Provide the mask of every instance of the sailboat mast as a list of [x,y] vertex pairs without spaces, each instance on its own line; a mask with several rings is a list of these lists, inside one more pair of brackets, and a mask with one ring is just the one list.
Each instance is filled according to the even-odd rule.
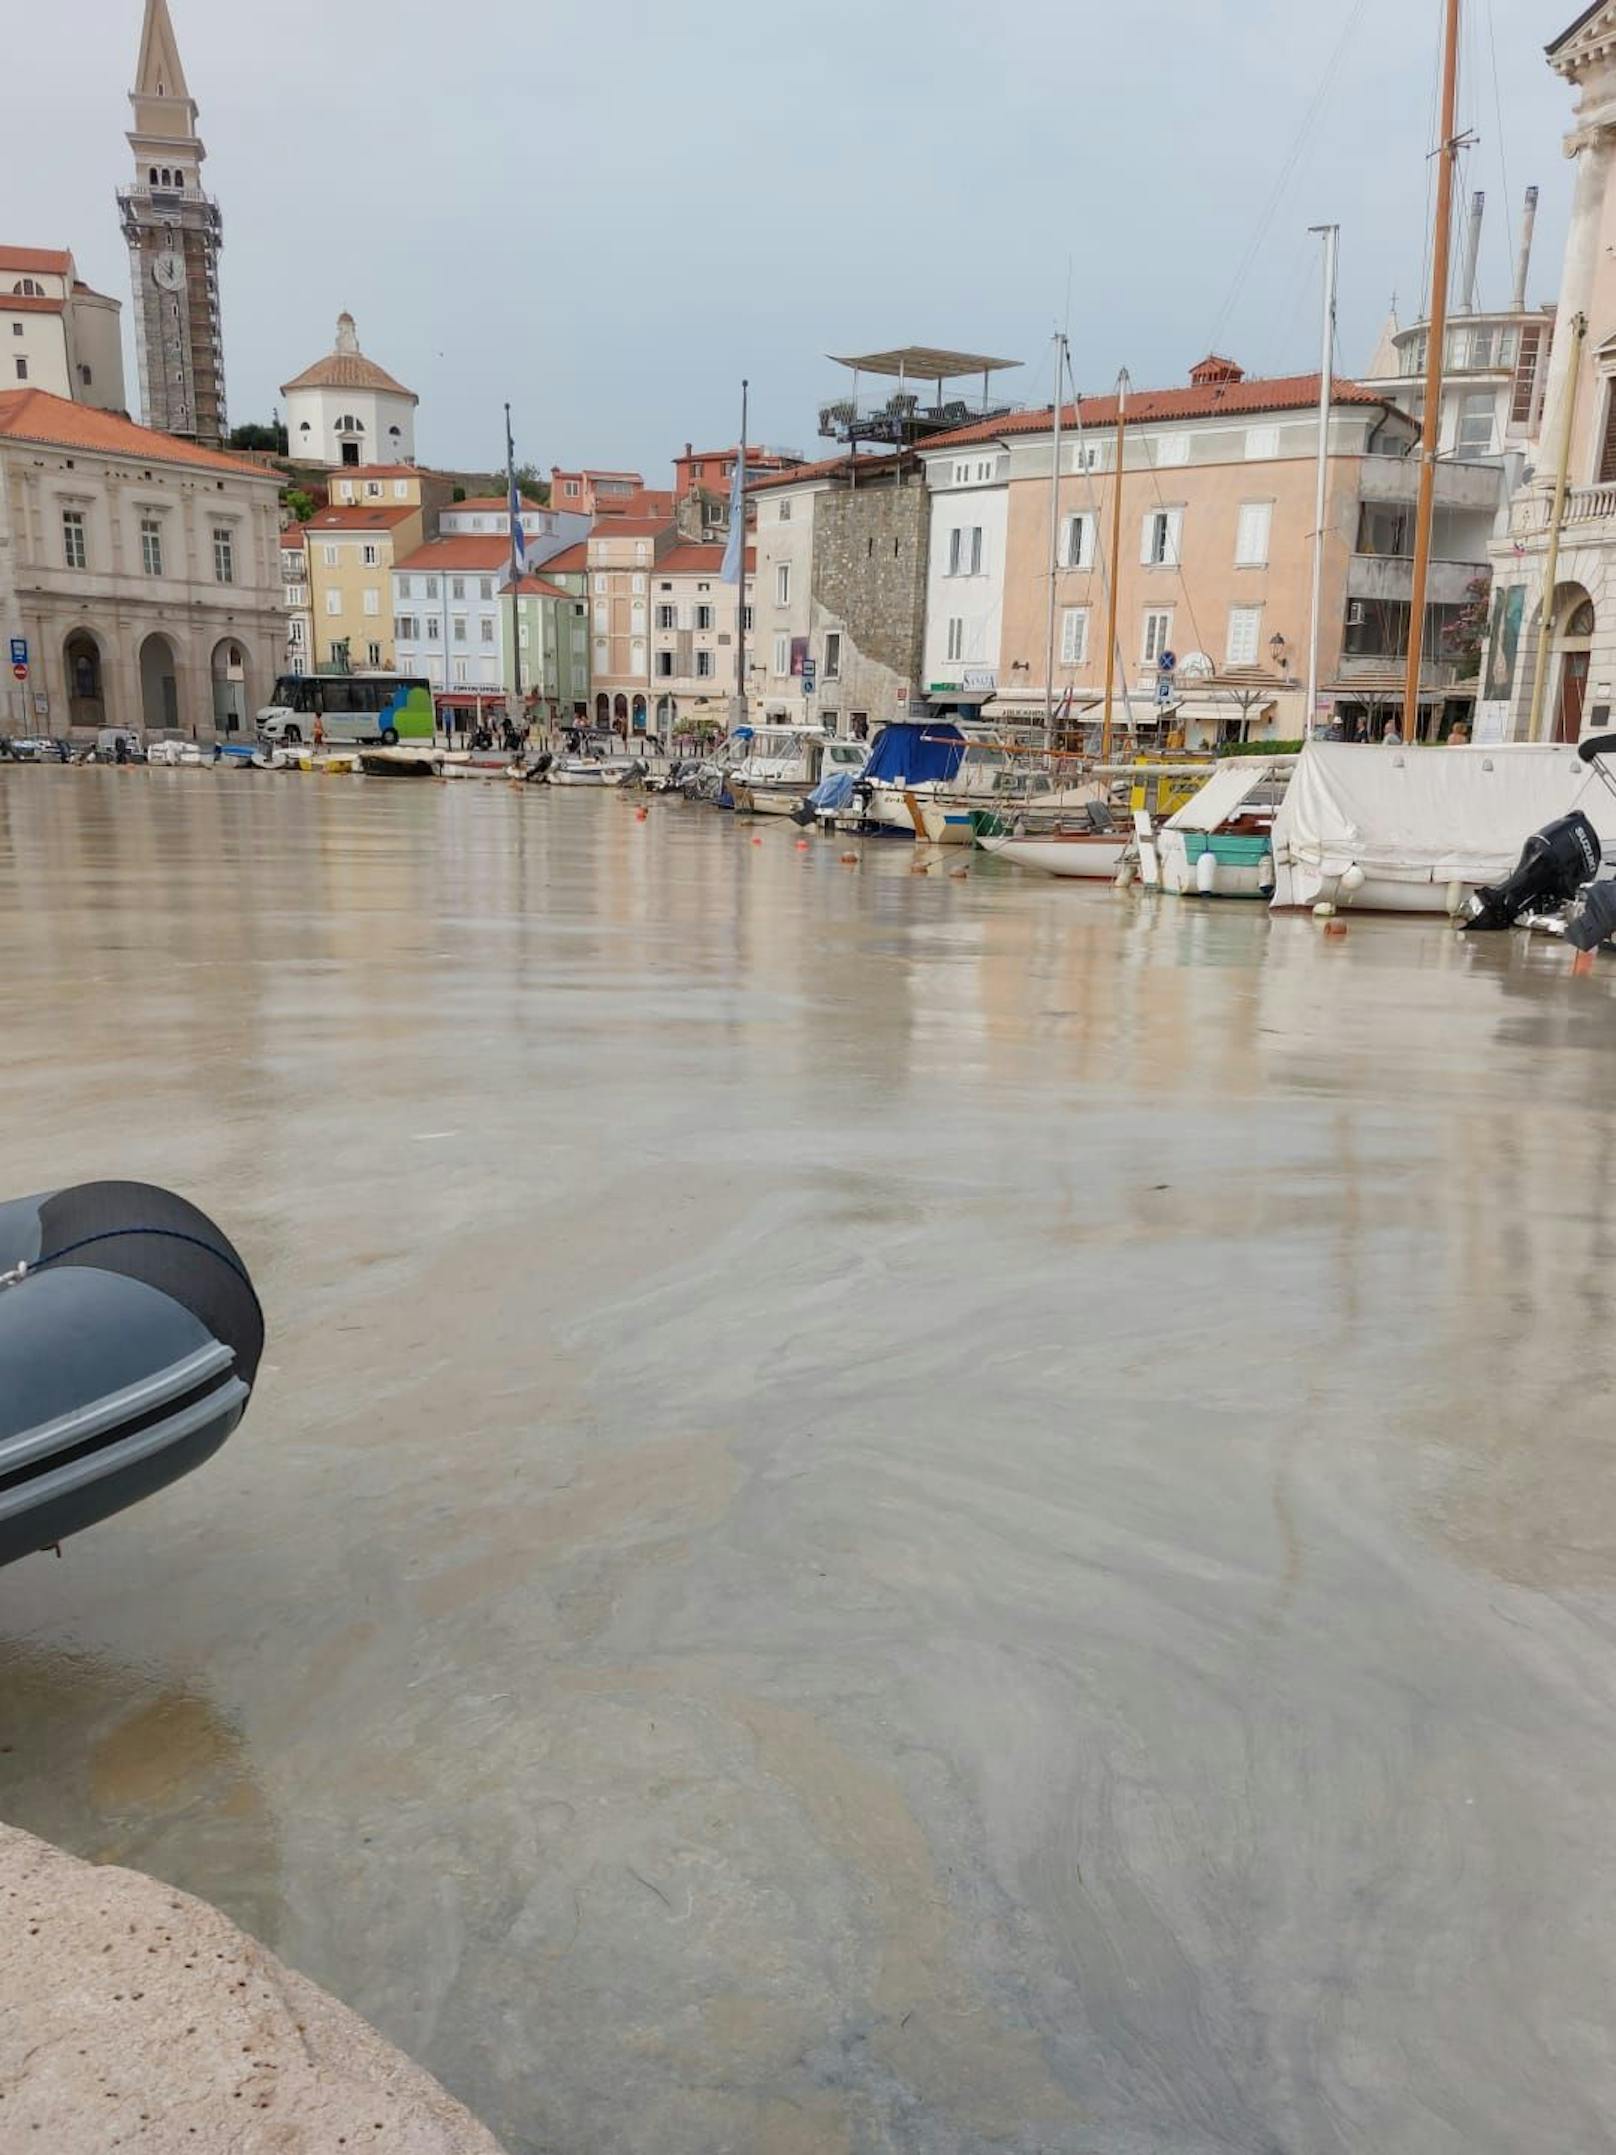
[[1125,368],[1119,373],[1116,393],[1115,464],[1112,500],[1108,593],[1105,683],[1101,751],[1101,763],[1109,762],[1111,752],[1116,660],[1116,635],[1120,562],[1122,492],[1126,395],[1130,381]]
[[1332,224],[1309,228],[1324,235],[1324,294],[1315,485],[1315,500],[1304,736],[1313,737],[1319,690],[1319,633],[1327,495],[1328,433],[1333,390],[1333,354],[1336,308],[1336,261],[1339,226]]
[[1453,184],[1459,146],[1456,137],[1456,92],[1460,0],[1446,0],[1435,222],[1433,237],[1431,294],[1428,314],[1426,368],[1404,697],[1403,738],[1410,745],[1418,739],[1419,692],[1430,553],[1435,470],[1445,354]]
[[1064,333],[1057,332],[1054,339],[1055,363],[1050,500],[1050,541],[1046,635],[1045,738],[1046,748],[1053,751],[1055,747],[1053,728],[1057,579],[1059,564],[1059,492],[1061,437],[1061,408],[1066,340]]

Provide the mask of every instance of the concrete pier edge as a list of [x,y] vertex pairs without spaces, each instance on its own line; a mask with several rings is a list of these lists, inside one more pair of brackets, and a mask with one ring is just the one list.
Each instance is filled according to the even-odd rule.
[[149,2155],[228,2148],[238,2155],[330,2155],[361,2148],[379,2155],[501,2155],[497,2143],[439,2084],[345,2006],[287,1967],[214,1908],[141,1872],[84,1862],[19,1829],[0,1824],[0,2094],[0,2155],[71,2149],[79,2155],[132,2147]]

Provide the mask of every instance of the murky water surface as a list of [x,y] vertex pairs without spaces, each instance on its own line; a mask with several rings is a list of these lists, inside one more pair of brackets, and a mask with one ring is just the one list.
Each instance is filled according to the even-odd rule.
[[241,1431],[204,1471],[48,1558],[0,1574],[0,1816],[208,1895],[418,2056],[523,2155],[1055,2150],[1110,2155],[1497,2155],[1610,2148],[1616,2107],[1616,1419],[1610,1404],[1616,1241],[1616,966],[1574,982],[1559,951],[1466,945],[1432,924],[1361,921],[1327,942],[1311,922],[1020,879],[989,864],[919,877],[901,846],[840,866],[839,847],[696,810],[582,795],[180,772],[0,772],[0,1192],[113,1173],[174,1184],[218,1215],[256,1269],[272,1332],[259,1394]]

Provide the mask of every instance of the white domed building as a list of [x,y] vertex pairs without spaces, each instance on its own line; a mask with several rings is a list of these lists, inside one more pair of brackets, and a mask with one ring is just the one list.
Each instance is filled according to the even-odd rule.
[[411,465],[415,464],[414,417],[418,397],[360,351],[353,317],[345,311],[338,318],[335,348],[282,386],[290,456],[335,467],[365,465]]

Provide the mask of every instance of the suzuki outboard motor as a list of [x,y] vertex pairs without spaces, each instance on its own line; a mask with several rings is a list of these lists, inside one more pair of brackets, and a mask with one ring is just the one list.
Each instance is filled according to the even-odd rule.
[[0,1204],[0,1565],[47,1547],[147,1496],[208,1459],[244,1412],[263,1348],[264,1321],[252,1283],[236,1250],[204,1214],[170,1191],[137,1183],[105,1180]]
[[1588,816],[1575,809],[1529,837],[1514,871],[1502,885],[1478,889],[1467,924],[1471,929],[1496,930],[1509,928],[1526,911],[1544,910],[1570,903],[1580,888],[1598,874],[1603,853],[1599,836]]
[[1616,879],[1606,879],[1590,885],[1578,900],[1569,906],[1565,916],[1564,939],[1579,951],[1591,951],[1616,935]]

